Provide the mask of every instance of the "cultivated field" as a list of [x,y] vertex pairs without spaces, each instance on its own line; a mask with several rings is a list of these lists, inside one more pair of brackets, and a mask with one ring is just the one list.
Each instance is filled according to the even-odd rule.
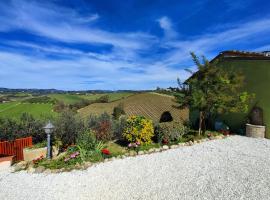
[[114,93],[84,94],[53,94],[38,96],[34,96],[28,93],[22,94],[24,93],[13,94],[11,98],[10,95],[0,95],[3,96],[8,96],[11,101],[4,103],[0,103],[0,117],[11,118],[18,119],[22,113],[29,113],[35,117],[46,116],[53,116],[58,114],[53,111],[53,103],[38,103],[40,102],[34,103],[24,102],[25,100],[33,98],[39,98],[45,96],[49,96],[52,100],[55,99],[59,101],[63,101],[66,104],[74,104],[79,102],[83,100],[95,100],[107,94],[110,102],[125,98],[129,96],[135,94],[130,92],[120,92],[118,93]]
[[119,93],[108,93],[90,94],[81,94],[83,95],[75,94],[52,94],[48,96],[54,99],[58,99],[56,100],[62,101],[66,104],[72,104],[77,103],[85,99],[88,100],[95,100],[105,95],[108,95],[109,99],[109,101],[112,101],[119,100],[119,99],[127,97],[133,94],[134,93],[128,92],[123,92]]
[[28,103],[14,102],[10,102],[8,103],[4,103],[0,104],[0,117],[10,118],[14,118],[18,119],[21,115],[23,113],[28,113],[34,116],[35,117],[39,117],[43,115],[46,116],[51,115],[55,115],[56,113],[51,109],[53,109],[53,105],[51,104],[43,104],[35,103],[37,104]]
[[77,111],[84,117],[86,117],[92,114],[101,114],[105,112],[112,114],[113,108],[123,102],[124,110],[128,116],[133,115],[141,115],[151,119],[156,122],[158,122],[163,112],[168,111],[170,112],[172,116],[175,121],[185,121],[188,116],[188,112],[186,109],[182,110],[178,109],[173,97],[166,95],[154,93],[139,93],[141,94],[136,94],[121,100],[116,101],[109,103],[95,103],[88,106]]

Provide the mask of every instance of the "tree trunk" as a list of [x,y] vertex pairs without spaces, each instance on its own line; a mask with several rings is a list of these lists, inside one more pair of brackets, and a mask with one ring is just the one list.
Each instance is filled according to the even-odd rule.
[[199,113],[199,133],[197,134],[201,135],[202,127],[203,116],[203,112],[201,110]]
[[205,133],[206,128],[205,119],[205,113],[202,111],[200,111],[199,116],[199,135],[202,135],[200,134]]

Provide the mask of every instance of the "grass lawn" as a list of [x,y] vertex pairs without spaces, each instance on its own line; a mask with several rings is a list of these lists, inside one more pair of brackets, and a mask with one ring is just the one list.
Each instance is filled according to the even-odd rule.
[[23,113],[28,113],[32,115],[37,118],[43,116],[53,116],[57,114],[51,110],[53,109],[53,104],[34,104],[28,103],[12,102],[8,102],[10,103],[6,103],[0,104],[0,117],[5,117],[18,119],[21,115]]

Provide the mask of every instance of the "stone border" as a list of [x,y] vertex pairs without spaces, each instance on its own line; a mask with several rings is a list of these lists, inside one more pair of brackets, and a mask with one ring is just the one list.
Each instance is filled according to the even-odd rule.
[[[229,137],[230,136],[219,135],[217,136],[212,136],[208,138],[197,140],[193,142],[191,141],[183,143],[180,143],[168,146],[169,145],[163,145],[162,147],[158,148],[152,148],[146,151],[139,151],[138,153],[135,151],[130,151],[123,155],[120,155],[116,157],[107,158],[102,162],[93,163],[89,162],[86,162],[81,165],[75,165],[75,167],[71,169],[61,168],[63,169],[46,169],[45,167],[41,166],[35,168],[32,166],[27,166],[27,162],[23,161],[17,164],[14,168],[14,172],[22,170],[27,170],[28,173],[42,173],[46,174],[57,173],[68,172],[76,170],[83,170],[87,169],[92,166],[92,167],[97,165],[101,163],[104,163],[112,161],[119,159],[124,159],[128,157],[134,157],[142,155],[150,154],[155,153],[166,151],[170,149],[175,149],[186,146],[190,146],[201,143],[213,140],[222,139]],[[17,165],[19,167],[16,169]]]

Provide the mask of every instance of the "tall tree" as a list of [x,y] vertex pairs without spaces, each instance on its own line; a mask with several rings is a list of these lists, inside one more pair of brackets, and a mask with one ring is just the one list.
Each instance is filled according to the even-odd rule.
[[244,83],[244,77],[239,71],[226,68],[218,67],[217,64],[218,61],[210,62],[202,55],[202,63],[200,60],[194,53],[191,53],[192,58],[198,69],[197,73],[193,73],[191,77],[187,81],[181,82],[178,78],[178,82],[179,88],[175,95],[177,101],[180,105],[180,107],[188,107],[191,109],[199,111],[199,135],[203,131],[205,131],[205,121],[212,116],[219,114],[231,112],[247,112],[252,99],[254,96],[254,94],[249,94],[245,91],[242,90]]

